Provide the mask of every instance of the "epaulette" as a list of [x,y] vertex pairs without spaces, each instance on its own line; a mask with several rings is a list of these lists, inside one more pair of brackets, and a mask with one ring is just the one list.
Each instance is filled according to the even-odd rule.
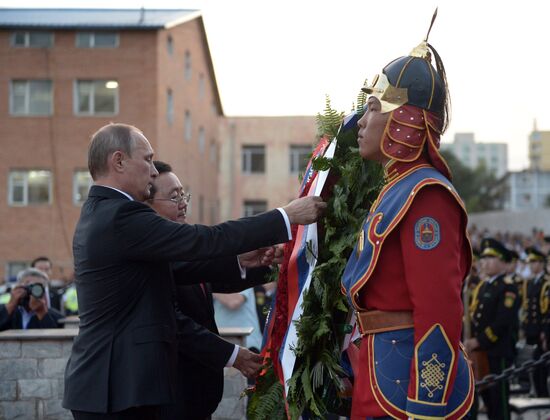
[[506,275],[504,278],[504,283],[510,285],[514,284],[514,283],[513,279],[511,275]]
[[518,282],[522,282],[524,281],[524,277],[517,273],[513,273],[515,274],[512,274],[512,277],[514,281],[520,283]]

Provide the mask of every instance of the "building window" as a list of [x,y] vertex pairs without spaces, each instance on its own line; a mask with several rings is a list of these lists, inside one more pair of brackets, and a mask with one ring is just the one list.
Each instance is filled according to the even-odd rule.
[[204,153],[205,149],[205,130],[202,126],[200,127],[199,128],[198,139],[199,147],[199,151],[202,153]]
[[11,262],[7,262],[6,270],[6,274],[5,276],[8,282],[15,282],[16,280],[17,274],[21,271],[26,269],[30,267],[30,262],[24,261],[9,261]]
[[213,138],[210,143],[210,151],[209,155],[210,161],[211,163],[215,164],[217,160],[217,145],[215,140]]
[[74,172],[73,181],[73,203],[78,206],[82,205],[88,196],[89,190],[93,182],[93,180],[90,174],[87,170],[82,170]]
[[167,38],[167,51],[170,56],[172,56],[174,52],[174,45],[172,36],[169,35]]
[[185,80],[191,80],[192,74],[192,70],[191,53],[188,51],[185,52],[184,61],[184,74]]
[[263,200],[246,200],[243,204],[243,217],[247,217],[256,215],[267,211],[267,201]]
[[119,42],[119,38],[118,33],[112,32],[76,32],[76,46],[79,48],[114,48],[118,47]]
[[219,204],[217,200],[213,202],[210,208],[210,224],[213,225],[217,223],[218,219],[218,210]]
[[199,99],[203,99],[205,96],[206,86],[205,77],[203,73],[202,72],[199,76]]
[[311,147],[302,145],[290,145],[290,173],[302,173],[304,172],[309,159],[312,153]]
[[48,80],[14,80],[11,82],[10,103],[10,113],[13,115],[52,115],[53,107],[52,82]]
[[243,173],[265,173],[265,146],[261,145],[249,145],[247,146],[243,146],[241,155],[242,163],[242,169]]
[[189,110],[185,111],[184,132],[184,137],[187,142],[191,141],[192,137],[192,121],[191,114]]
[[172,124],[174,119],[174,109],[173,94],[171,89],[168,89],[167,94],[167,120],[169,124]]
[[199,213],[199,223],[203,223],[204,219],[204,198],[201,194],[199,197],[198,211]]
[[54,37],[52,32],[40,31],[16,31],[11,34],[11,45],[14,47],[48,48],[53,46],[54,41]]
[[52,192],[52,176],[51,171],[45,170],[32,170],[28,171],[12,171],[9,173],[8,188],[9,192],[8,203],[12,206],[21,206],[47,204],[51,204]]
[[118,82],[113,80],[77,80],[75,90],[75,113],[78,115],[115,115],[118,111]]

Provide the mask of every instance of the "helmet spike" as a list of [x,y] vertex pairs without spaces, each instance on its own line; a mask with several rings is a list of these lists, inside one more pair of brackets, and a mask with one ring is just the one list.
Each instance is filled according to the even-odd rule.
[[434,23],[437,16],[438,9],[436,6],[436,8],[433,15],[428,31],[424,40],[424,42],[427,42],[428,40],[428,38]]

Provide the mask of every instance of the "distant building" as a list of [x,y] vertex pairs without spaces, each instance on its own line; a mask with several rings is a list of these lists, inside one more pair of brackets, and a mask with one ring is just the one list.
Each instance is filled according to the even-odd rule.
[[483,163],[489,171],[491,171],[498,179],[507,173],[508,167],[508,151],[507,144],[503,143],[480,143],[475,141],[474,137],[474,133],[456,133],[454,139],[454,143],[441,143],[441,149],[452,152],[460,162],[471,169],[475,169]]
[[535,170],[550,171],[550,131],[538,131],[535,119],[533,130],[530,134],[528,144],[529,142],[529,165],[530,169]]
[[220,131],[221,154],[219,187],[221,219],[231,219],[252,215],[286,204],[297,196],[300,184],[299,176],[303,171],[316,143],[316,121],[314,116],[289,116],[287,117],[228,117],[223,120]]
[[513,211],[543,209],[541,208],[550,207],[550,171],[538,171],[527,170],[516,172],[509,172],[507,178],[507,192],[505,202],[505,209]]
[[82,203],[86,198],[91,181],[87,168],[86,152],[90,136],[100,127],[112,121],[133,124],[142,129],[156,151],[156,158],[170,162],[186,188],[193,193],[189,218],[192,223],[214,223],[219,221],[218,192],[218,126],[223,113],[201,13],[193,10],[53,9],[0,9],[0,138],[3,158],[0,162],[0,232],[0,278],[13,275],[35,257],[48,254],[57,269],[56,276],[70,276],[72,271],[72,236]]

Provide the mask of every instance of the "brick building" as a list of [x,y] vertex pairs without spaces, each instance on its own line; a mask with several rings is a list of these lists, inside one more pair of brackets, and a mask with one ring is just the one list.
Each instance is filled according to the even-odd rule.
[[299,178],[316,143],[316,127],[315,116],[251,117],[228,117],[223,119],[220,128],[220,140],[221,154],[219,187],[221,215],[222,219],[231,219],[256,214],[269,209],[285,205],[297,196],[300,183]]
[[157,158],[169,161],[193,197],[189,218],[192,223],[215,223],[219,218],[217,179],[219,153],[217,144],[218,126],[223,113],[202,18],[200,12],[188,10],[22,9],[0,9],[0,142],[1,146],[0,173],[0,237],[0,279],[14,274],[37,255],[47,255],[54,261],[55,276],[68,277],[72,276],[72,253],[71,246],[73,231],[90,184],[85,156],[90,135],[101,126],[112,121],[133,124],[142,129],[156,151]]

